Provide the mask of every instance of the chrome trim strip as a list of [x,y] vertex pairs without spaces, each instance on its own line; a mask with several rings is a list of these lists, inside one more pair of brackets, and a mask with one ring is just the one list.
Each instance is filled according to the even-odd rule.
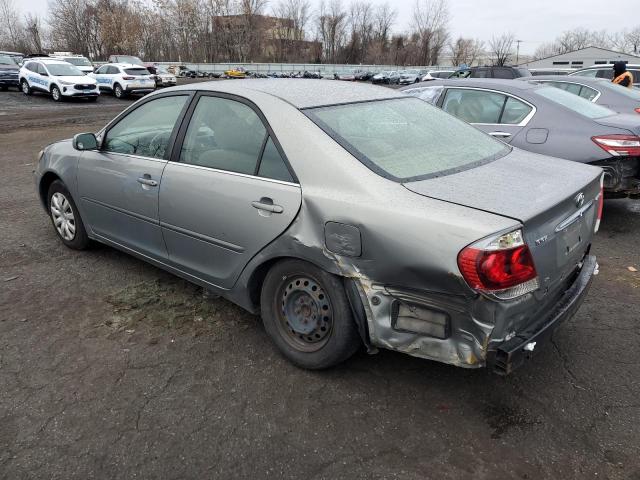
[[211,237],[186,229],[169,224],[164,222],[160,222],[160,226],[167,229],[183,235],[189,236],[196,239],[240,254],[246,251],[244,247],[227,242]]
[[170,161],[171,165],[186,167],[194,169],[207,171],[230,175],[253,179],[273,183],[290,186],[296,187],[300,188],[300,184],[296,183],[272,179],[253,175],[230,171],[217,169],[198,165],[189,164],[181,162],[176,162]]
[[587,210],[593,206],[595,200],[591,200],[591,201],[578,210],[578,211],[566,219],[556,226],[555,231],[557,233],[563,230],[568,227],[584,215]]

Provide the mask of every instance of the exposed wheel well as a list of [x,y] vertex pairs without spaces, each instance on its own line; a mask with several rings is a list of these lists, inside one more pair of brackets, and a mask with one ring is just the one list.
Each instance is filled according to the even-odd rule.
[[60,88],[56,85],[58,84],[52,83],[50,86],[49,91],[52,92],[54,87],[58,88],[60,91]]
[[56,180],[61,180],[55,173],[49,172],[45,173],[40,181],[39,188],[39,193],[42,205],[47,209],[47,195],[50,185]]

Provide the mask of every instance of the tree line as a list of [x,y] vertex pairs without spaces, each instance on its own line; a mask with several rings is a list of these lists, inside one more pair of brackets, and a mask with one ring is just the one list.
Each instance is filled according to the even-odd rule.
[[[50,0],[47,14],[20,14],[14,0],[0,0],[0,49],[32,53],[51,51],[69,51],[82,54],[94,60],[104,60],[109,54],[132,54],[149,61],[216,62],[285,62],[418,65],[494,63],[501,66],[516,61],[515,35],[510,32],[486,40],[451,36],[451,18],[448,0],[414,0],[411,23],[404,33],[396,30],[398,13],[391,3],[372,4],[369,0],[322,0],[314,9],[309,0],[171,0]],[[565,32],[555,40],[538,48],[534,57],[539,58],[591,45],[637,53],[640,48],[640,26],[631,31],[611,34],[580,29]],[[276,17],[283,20],[274,22],[265,17]]]

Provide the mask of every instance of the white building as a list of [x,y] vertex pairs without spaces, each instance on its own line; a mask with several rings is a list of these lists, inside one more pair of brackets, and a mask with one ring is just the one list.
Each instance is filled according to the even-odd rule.
[[588,47],[562,54],[552,56],[538,60],[530,61],[520,65],[530,69],[547,68],[572,68],[576,69],[595,65],[612,64],[617,61],[624,61],[630,64],[640,64],[640,56],[627,54],[597,47]]

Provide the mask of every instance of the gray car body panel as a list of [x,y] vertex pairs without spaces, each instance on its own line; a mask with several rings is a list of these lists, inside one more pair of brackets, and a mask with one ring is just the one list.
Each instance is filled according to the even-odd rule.
[[[558,217],[564,219],[574,213],[573,192],[582,190],[588,202],[596,201],[600,170],[566,163],[565,167],[577,174],[565,179],[565,190],[545,189],[537,217],[534,206],[539,190],[529,188],[529,175],[521,175],[519,168],[526,163],[542,176],[547,168],[534,165],[538,157],[515,150],[486,172],[482,185],[491,185],[490,177],[507,168],[512,190],[518,192],[518,204],[491,212],[482,206],[487,194],[476,191],[463,172],[444,178],[443,190],[456,189],[461,196],[454,198],[437,191],[438,178],[414,186],[384,179],[363,165],[309,119],[300,108],[340,103],[399,98],[403,95],[380,87],[308,80],[251,80],[227,82],[215,82],[171,88],[144,98],[196,90],[238,96],[256,106],[265,117],[291,165],[300,186],[286,183],[278,186],[289,198],[288,210],[295,210],[295,197],[300,194],[300,206],[289,225],[281,225],[249,248],[239,240],[230,242],[247,250],[247,256],[227,269],[224,280],[170,258],[168,253],[163,257],[112,236],[99,235],[87,224],[90,237],[121,249],[217,293],[257,314],[260,282],[271,263],[282,258],[301,258],[354,284],[365,315],[365,339],[373,345],[465,367],[484,367],[491,349],[528,324],[540,320],[558,300],[569,277],[549,287],[509,301],[498,301],[472,291],[463,279],[457,265],[457,254],[465,247],[483,238],[522,227],[531,238],[556,226]],[[418,302],[449,314],[452,332],[446,340],[394,329],[391,323],[393,305],[399,301]],[[52,175],[61,178],[75,199],[82,193],[77,184],[78,165],[84,158],[67,140],[47,147],[35,172],[37,185]],[[158,225],[165,223],[162,210],[169,209],[169,215],[190,215],[188,208],[161,197],[172,192],[174,179],[165,186],[160,182]],[[206,220],[206,204],[211,205],[204,180],[200,187],[203,204],[193,208],[202,222],[213,222],[216,216]],[[579,249],[581,254],[588,250],[596,217],[592,212],[582,222],[589,231]],[[258,177],[246,179],[255,187],[241,199],[248,203],[261,195]],[[237,207],[238,214],[249,215],[256,221],[269,221],[242,205]],[[251,232],[248,224],[237,226],[239,238]],[[85,203],[77,203],[83,218],[91,218]],[[553,253],[540,249],[535,256],[555,258]],[[283,198],[274,190],[270,191],[276,203]],[[337,232],[349,232],[347,236],[327,238]],[[177,239],[176,248],[191,247]],[[563,270],[576,269],[576,265],[563,264]],[[166,169],[181,166],[170,161]],[[459,199],[466,195],[469,205]],[[217,228],[212,223],[201,228]]]

